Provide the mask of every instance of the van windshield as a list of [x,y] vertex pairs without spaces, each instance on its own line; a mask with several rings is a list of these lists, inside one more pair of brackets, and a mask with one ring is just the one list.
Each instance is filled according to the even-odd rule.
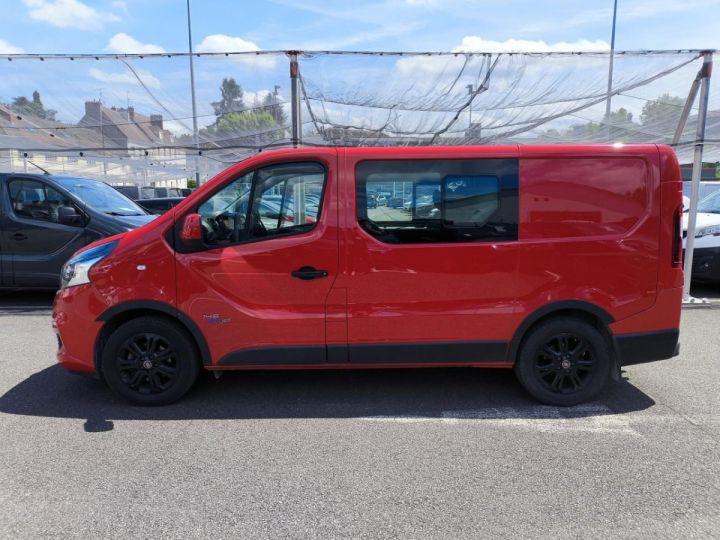
[[720,191],[716,191],[706,197],[699,203],[698,208],[698,212],[705,213],[711,213],[720,214]]
[[145,211],[117,190],[102,182],[87,179],[63,177],[55,177],[54,180],[63,187],[75,195],[80,199],[88,206],[96,210],[110,215],[121,216],[130,216],[147,215]]

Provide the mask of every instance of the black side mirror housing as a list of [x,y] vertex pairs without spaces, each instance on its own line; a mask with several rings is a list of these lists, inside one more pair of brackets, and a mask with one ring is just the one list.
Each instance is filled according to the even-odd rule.
[[82,215],[78,213],[74,207],[70,206],[59,206],[58,209],[58,221],[60,224],[72,226],[83,226],[84,222]]

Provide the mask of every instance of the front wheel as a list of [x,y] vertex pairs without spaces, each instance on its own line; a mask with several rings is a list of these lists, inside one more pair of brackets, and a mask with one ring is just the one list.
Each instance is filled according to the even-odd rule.
[[521,385],[534,397],[540,401],[549,405],[570,406],[591,400],[604,388],[609,378],[611,369],[611,355],[607,342],[599,331],[592,325],[582,320],[566,317],[558,317],[542,323],[532,330],[522,343],[515,366],[515,371]]
[[126,400],[137,405],[166,405],[179,399],[187,392],[196,380],[199,369],[198,357],[194,344],[182,327],[170,320],[153,317],[141,317],[127,322],[114,331],[109,338],[102,352],[102,363],[101,367],[104,378],[112,390]]

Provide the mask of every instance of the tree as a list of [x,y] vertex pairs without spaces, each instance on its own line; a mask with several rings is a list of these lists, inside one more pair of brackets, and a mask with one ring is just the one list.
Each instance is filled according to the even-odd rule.
[[45,109],[39,93],[36,89],[32,95],[32,100],[30,100],[24,96],[20,96],[13,98],[12,107],[13,110],[22,115],[30,115],[49,120],[54,121],[57,111],[50,109]]
[[640,126],[633,121],[633,115],[624,108],[620,108],[611,112],[609,116],[601,122],[596,122],[590,121],[583,124],[573,124],[564,134],[564,139],[575,142],[608,142],[608,140],[615,142],[629,142],[643,140],[644,134],[639,132]]
[[656,99],[648,101],[643,107],[640,117],[640,120],[643,126],[650,127],[655,131],[661,131],[674,130],[678,123],[683,110],[684,102],[682,98],[665,93]]
[[221,97],[220,101],[210,103],[213,107],[215,115],[219,118],[225,114],[244,110],[245,106],[243,98],[244,96],[241,86],[237,84],[234,78],[224,78],[220,86]]
[[277,124],[281,126],[285,126],[287,122],[287,116],[279,98],[277,85],[274,92],[267,94],[263,100],[263,110],[268,111],[272,116]]
[[228,113],[219,118],[215,124],[201,131],[201,135],[229,146],[236,145],[259,145],[282,138],[284,130],[268,111],[241,111]]
[[265,97],[262,103],[256,97],[254,107],[247,111],[244,101],[242,89],[233,78],[224,78],[220,86],[221,100],[212,103],[216,117],[215,123],[199,131],[201,136],[224,146],[260,146],[282,138],[285,134],[284,123],[286,119],[285,115],[276,93]]

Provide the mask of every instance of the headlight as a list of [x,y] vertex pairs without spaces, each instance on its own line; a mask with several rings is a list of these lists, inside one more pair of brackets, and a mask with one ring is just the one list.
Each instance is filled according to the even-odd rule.
[[697,229],[695,233],[695,237],[698,238],[710,235],[720,236],[720,225],[714,225]]
[[116,240],[92,248],[73,257],[62,267],[61,274],[61,288],[65,288],[90,283],[89,273],[90,269],[97,263],[110,254],[119,242]]

